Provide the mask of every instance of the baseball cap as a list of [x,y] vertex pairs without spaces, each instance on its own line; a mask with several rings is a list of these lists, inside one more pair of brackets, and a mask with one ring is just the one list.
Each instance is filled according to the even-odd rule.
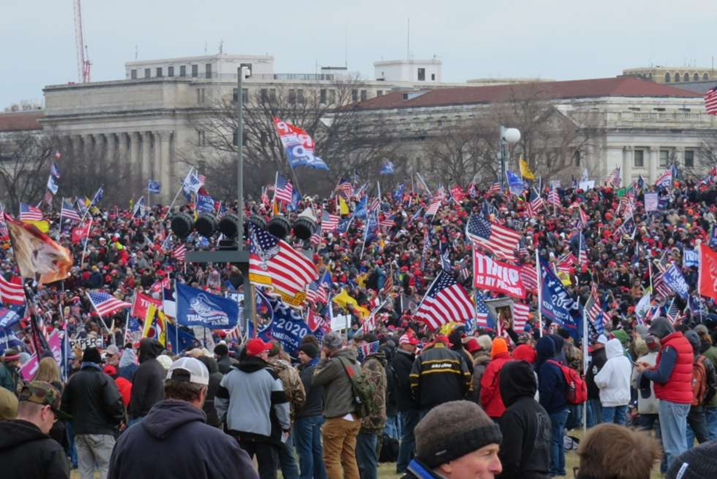
[[410,336],[406,334],[403,334],[399,339],[399,345],[406,344],[414,345],[418,345],[419,343],[418,339],[414,336]]
[[25,401],[30,402],[44,406],[50,406],[58,419],[63,419],[70,420],[72,416],[60,410],[61,400],[61,395],[59,391],[49,383],[42,381],[33,381],[24,385],[17,399],[21,402]]
[[209,383],[209,373],[207,368],[202,362],[195,358],[188,357],[184,357],[173,362],[169,368],[166,379],[184,382],[189,382],[194,384],[207,386]]
[[108,355],[112,355],[113,356],[118,354],[119,352],[119,350],[117,346],[113,344],[111,345],[110,345],[105,349],[105,353]]
[[18,400],[16,396],[10,391],[4,387],[0,387],[0,421],[12,420],[16,418],[18,406]]
[[260,354],[265,351],[268,351],[272,349],[272,343],[265,343],[262,339],[258,338],[253,338],[247,342],[246,349],[247,354],[251,356],[255,356]]

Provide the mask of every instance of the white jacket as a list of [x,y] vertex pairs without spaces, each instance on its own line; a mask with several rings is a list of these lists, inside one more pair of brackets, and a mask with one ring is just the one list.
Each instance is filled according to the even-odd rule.
[[598,374],[594,378],[595,383],[600,389],[600,399],[602,406],[607,407],[623,406],[628,405],[631,398],[631,390],[630,392],[632,366],[631,362],[624,354],[623,347],[618,339],[611,339],[606,345],[607,362]]
[[[649,397],[644,398],[639,388],[639,380],[641,375],[636,368],[632,374],[632,386],[638,390],[638,414],[658,414],[659,410],[659,399],[657,399],[654,393],[654,383],[650,380],[650,389],[651,393]],[[656,366],[657,352],[655,351],[639,357],[636,362],[639,364],[643,362],[652,366]]]

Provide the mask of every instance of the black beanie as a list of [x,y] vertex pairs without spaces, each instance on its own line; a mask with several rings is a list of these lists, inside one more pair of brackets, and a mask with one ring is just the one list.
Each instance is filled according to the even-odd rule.
[[101,356],[99,352],[96,348],[92,347],[85,349],[83,355],[82,362],[89,362],[99,364],[102,362]]
[[419,423],[415,428],[416,448],[416,457],[427,466],[434,469],[441,465],[464,456],[483,447],[493,444],[501,445],[502,437],[499,426],[493,422],[477,404],[469,401],[450,401],[433,408]]
[[710,441],[688,450],[684,452],[674,460],[665,477],[667,479],[712,479],[717,477],[717,441]]
[[305,343],[300,346],[299,350],[304,352],[308,356],[313,359],[317,357],[319,351],[318,347],[314,344],[310,342],[306,343]]
[[215,346],[214,350],[214,354],[218,355],[219,356],[223,356],[228,355],[228,347],[224,344],[219,344]]

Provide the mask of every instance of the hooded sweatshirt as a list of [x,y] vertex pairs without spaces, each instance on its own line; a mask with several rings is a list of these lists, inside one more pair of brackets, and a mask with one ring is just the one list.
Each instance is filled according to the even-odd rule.
[[606,343],[606,348],[607,361],[605,365],[595,377],[595,383],[600,389],[600,399],[602,406],[607,407],[625,406],[629,403],[631,396],[630,392],[632,365],[629,359],[625,357],[623,347],[619,339],[613,338]]
[[0,463],[2,470],[1,476],[5,479],[64,479],[70,477],[70,468],[64,452],[60,444],[45,434],[34,424],[23,420],[0,421]]
[[533,398],[537,390],[537,386],[532,367],[526,361],[510,361],[503,366],[499,381],[499,385],[503,401],[507,408],[501,418],[499,423],[503,437],[499,455],[504,470],[498,477],[502,479],[520,478],[529,479],[543,479],[549,477],[549,469],[551,436],[550,417],[543,407]]
[[166,377],[166,371],[156,359],[161,353],[164,348],[159,341],[145,337],[140,343],[139,352],[139,359],[140,365],[133,377],[132,394],[129,409],[129,413],[130,417],[135,418],[146,416],[154,404],[164,399],[164,381]]
[[565,396],[566,383],[562,371],[558,365],[553,363],[553,361],[560,362],[560,352],[556,353],[556,343],[552,336],[545,336],[537,341],[536,348],[539,366],[538,368],[540,403],[550,415],[563,411],[567,406],[567,402]]
[[235,440],[218,429],[205,424],[206,416],[202,411],[187,402],[175,400],[163,400],[155,405],[142,422],[134,425],[124,432],[117,441],[110,461],[108,478],[115,479],[146,477],[199,478],[236,478],[257,479],[258,476],[247,453],[240,448]]
[[136,355],[133,349],[127,347],[123,352],[118,365],[118,376],[122,377],[132,382],[134,374],[138,368]]

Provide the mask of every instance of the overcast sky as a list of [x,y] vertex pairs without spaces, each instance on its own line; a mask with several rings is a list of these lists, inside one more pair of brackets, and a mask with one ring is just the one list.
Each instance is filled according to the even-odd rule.
[[[413,58],[439,57],[443,62],[443,80],[454,82],[483,77],[537,77],[557,79],[599,78],[618,75],[623,68],[654,64],[711,66],[714,53],[714,20],[717,16],[717,2],[706,0],[604,0],[597,2],[566,0],[507,0],[490,2],[471,0],[384,0],[334,1],[322,0],[286,1],[188,0],[83,0],[83,22],[94,81],[124,79],[124,62],[134,59],[137,48],[139,60],[197,55],[217,52],[223,39],[225,54],[273,54],[277,73],[314,72],[317,65],[344,65],[346,51],[350,69],[372,79],[374,60],[406,58],[407,21],[410,17],[410,51]],[[43,85],[77,81],[73,0],[0,0],[0,108],[21,100],[42,98]]]

